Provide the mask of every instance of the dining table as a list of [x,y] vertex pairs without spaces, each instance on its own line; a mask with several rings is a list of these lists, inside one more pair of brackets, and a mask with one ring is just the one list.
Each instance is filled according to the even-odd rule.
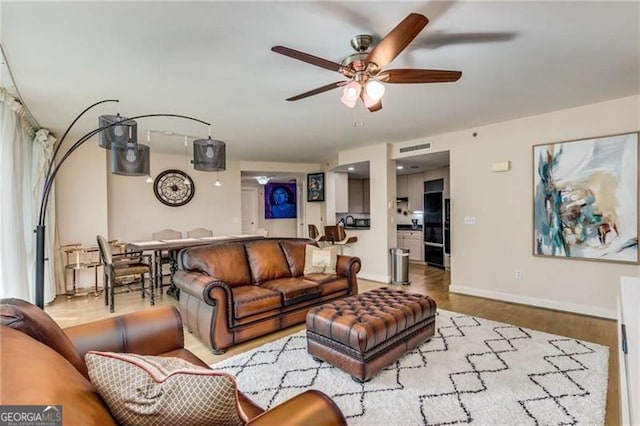
[[161,257],[162,251],[168,251],[170,256],[170,282],[167,294],[178,299],[179,297],[179,291],[173,281],[173,276],[177,268],[177,253],[182,249],[190,247],[250,240],[257,239],[263,239],[263,236],[251,234],[238,234],[234,235],[226,235],[195,238],[188,238],[161,240],[157,240],[135,241],[126,243],[126,250],[131,251],[143,251],[152,252],[152,264],[153,276],[152,280],[156,288],[162,289],[162,280],[163,276],[162,271]]

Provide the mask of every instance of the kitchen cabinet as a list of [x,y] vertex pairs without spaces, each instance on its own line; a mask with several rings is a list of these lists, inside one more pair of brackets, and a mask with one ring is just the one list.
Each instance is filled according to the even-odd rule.
[[408,175],[397,175],[396,178],[396,182],[397,186],[396,191],[396,198],[407,198],[409,193],[408,188]]
[[422,262],[423,258],[423,253],[422,232],[420,231],[406,230],[397,231],[397,243],[399,248],[408,249],[409,251],[409,260],[418,261]]
[[369,179],[348,179],[348,211],[351,213],[368,213],[370,210]]
[[423,210],[424,179],[422,172],[414,174],[407,175],[408,179],[408,210],[414,212]]
[[364,211],[363,200],[363,185],[361,179],[348,179],[348,211],[351,213],[358,213]]
[[335,172],[335,213],[345,213],[349,212],[349,207],[348,184],[349,186],[348,177],[348,173]]

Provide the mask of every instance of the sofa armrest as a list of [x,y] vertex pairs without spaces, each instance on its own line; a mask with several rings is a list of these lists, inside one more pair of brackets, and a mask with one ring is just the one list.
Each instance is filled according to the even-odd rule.
[[250,420],[247,425],[256,426],[278,425],[303,426],[309,425],[320,426],[348,425],[342,413],[336,404],[325,394],[316,390],[309,390],[298,395],[266,411],[260,415]]
[[82,358],[90,350],[129,353],[135,353],[143,355],[157,355],[184,348],[184,337],[181,317],[175,306],[161,306],[115,317],[63,329]]
[[338,255],[337,259],[336,270],[336,274],[340,276],[346,276],[349,284],[349,294],[353,295],[358,293],[357,273],[361,270],[361,263],[360,258],[351,256]]
[[232,300],[232,293],[228,284],[217,280],[203,273],[189,272],[182,270],[178,270],[174,275],[173,280],[177,287],[182,291],[184,291],[190,295],[204,301],[210,305],[215,305],[216,301],[211,298],[211,290],[216,287],[220,288],[226,293],[228,300]]

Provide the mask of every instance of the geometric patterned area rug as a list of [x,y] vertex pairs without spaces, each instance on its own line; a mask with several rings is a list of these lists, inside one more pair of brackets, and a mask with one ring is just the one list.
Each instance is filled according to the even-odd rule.
[[350,425],[425,425],[474,424],[483,425],[506,424],[530,425],[543,424],[603,424],[605,417],[609,348],[600,345],[438,309],[435,337],[388,366],[367,383],[358,384],[345,373],[329,364],[315,361],[307,354],[305,330],[212,365],[213,369],[225,371],[235,376],[240,389],[263,407],[271,407],[307,389],[317,389],[329,395],[341,409]]

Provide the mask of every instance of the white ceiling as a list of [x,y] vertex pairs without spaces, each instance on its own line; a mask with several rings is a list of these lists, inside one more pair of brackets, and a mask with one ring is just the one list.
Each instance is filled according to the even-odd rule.
[[[41,125],[61,134],[77,113],[98,99],[119,98],[121,114],[170,113],[190,115],[214,123],[212,137],[226,141],[229,159],[317,162],[333,157],[339,150],[375,143],[407,140],[634,94],[640,92],[640,4],[636,2],[417,2],[198,2],[194,3],[146,2],[2,2],[1,38],[22,95]],[[387,85],[383,111],[350,110],[340,103],[338,89],[295,102],[285,102],[286,98],[341,79],[341,75],[269,51],[273,45],[282,45],[338,62],[353,52],[348,41],[356,34],[369,33],[379,40],[410,12],[421,12],[432,21],[388,68],[422,68],[463,70],[463,77],[456,83],[409,85]],[[148,119],[138,121],[141,140],[147,128],[207,136],[204,126],[175,119]],[[94,128],[99,114],[116,112],[113,106],[102,105],[80,122],[75,137]],[[184,153],[183,141],[165,137],[152,148]],[[9,85],[3,68],[2,84]]]

